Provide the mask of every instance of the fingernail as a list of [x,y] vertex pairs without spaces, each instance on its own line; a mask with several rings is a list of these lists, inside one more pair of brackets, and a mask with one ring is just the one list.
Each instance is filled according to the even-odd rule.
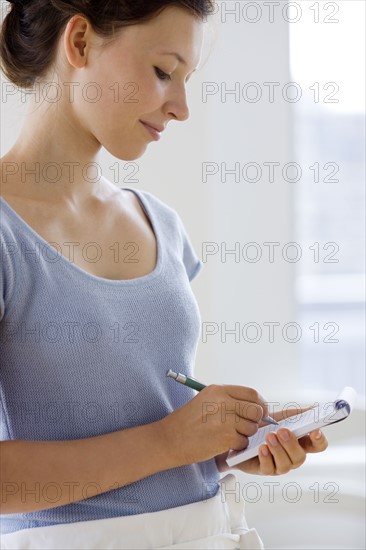
[[273,446],[277,446],[278,444],[277,438],[273,434],[269,434],[268,438],[271,445]]
[[267,446],[263,446],[262,448],[261,446],[261,454],[264,456],[268,456],[269,452]]
[[283,430],[278,432],[278,436],[279,436],[281,440],[286,441],[288,441],[290,436],[288,431],[287,430]]
[[322,436],[322,434],[321,430],[318,430],[318,431],[315,436],[315,439],[319,440]]

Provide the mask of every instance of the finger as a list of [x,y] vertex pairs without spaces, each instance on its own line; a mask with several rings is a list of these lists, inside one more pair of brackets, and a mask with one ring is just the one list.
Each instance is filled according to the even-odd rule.
[[271,453],[272,453],[275,466],[275,472],[278,474],[283,474],[287,472],[292,469],[292,463],[286,451],[281,444],[276,434],[274,433],[269,433],[266,437],[266,442],[268,446]]
[[236,431],[241,435],[243,435],[249,437],[254,435],[258,430],[258,424],[245,419],[240,418],[240,422],[239,422],[235,424]]
[[287,454],[291,462],[291,470],[299,467],[305,462],[306,458],[306,454],[303,448],[294,434],[289,430],[285,428],[277,430],[277,435],[280,442]]
[[315,430],[304,436],[299,439],[299,443],[302,447],[306,453],[312,453],[321,452],[327,449],[328,445],[327,439],[321,430]]
[[240,434],[240,440],[238,444],[237,445],[235,444],[232,445],[231,448],[236,451],[241,451],[247,448],[249,442],[248,438],[244,435]]
[[248,402],[253,403],[258,405],[262,408],[262,412],[261,416],[257,417],[258,422],[262,416],[268,416],[268,410],[267,401],[254,389],[249,387],[234,385],[228,385],[224,384],[225,389],[228,393],[233,399],[238,400],[242,402]]
[[324,450],[327,448],[328,444],[328,440],[320,429],[311,431],[309,435],[313,443],[313,446],[318,449]]
[[240,417],[251,422],[256,423],[257,428],[260,421],[263,415],[263,408],[259,405],[255,403],[249,402],[241,402],[237,408],[237,412]]
[[262,475],[276,475],[276,468],[273,457],[267,445],[261,445],[259,449],[258,455],[260,464],[259,470]]

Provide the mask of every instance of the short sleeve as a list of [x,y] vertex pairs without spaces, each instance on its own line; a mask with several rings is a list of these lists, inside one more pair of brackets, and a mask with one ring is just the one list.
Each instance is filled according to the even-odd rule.
[[189,280],[192,281],[198,274],[201,270],[203,266],[203,262],[199,259],[195,251],[182,221],[178,215],[179,225],[180,231],[183,244],[183,261]]
[[15,243],[7,243],[1,234],[0,237],[0,323],[3,318],[5,313],[5,306],[10,300],[14,292],[15,286],[15,269],[11,260]]
[[0,278],[0,322],[3,318],[5,310],[4,297],[4,283],[3,266],[2,257],[1,259]]

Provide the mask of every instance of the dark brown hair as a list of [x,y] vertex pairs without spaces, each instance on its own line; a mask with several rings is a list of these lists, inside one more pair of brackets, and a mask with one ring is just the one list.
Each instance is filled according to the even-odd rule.
[[70,18],[77,14],[82,14],[87,18],[96,34],[106,38],[113,38],[116,32],[123,27],[149,21],[159,14],[162,10],[170,6],[185,8],[198,17],[204,18],[214,13],[214,0],[54,0],[23,0],[23,4],[11,4],[11,9],[4,19],[0,34],[0,50],[1,68],[6,77],[18,87],[28,89],[32,88],[36,82],[44,76],[54,62],[59,39]]

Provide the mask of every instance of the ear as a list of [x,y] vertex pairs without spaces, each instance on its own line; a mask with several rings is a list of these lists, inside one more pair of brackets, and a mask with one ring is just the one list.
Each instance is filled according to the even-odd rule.
[[80,15],[74,15],[68,22],[64,32],[64,48],[67,59],[70,64],[71,65],[76,68],[81,68],[85,66],[87,59],[87,54],[91,44],[92,32],[91,26],[88,20],[84,17]]

